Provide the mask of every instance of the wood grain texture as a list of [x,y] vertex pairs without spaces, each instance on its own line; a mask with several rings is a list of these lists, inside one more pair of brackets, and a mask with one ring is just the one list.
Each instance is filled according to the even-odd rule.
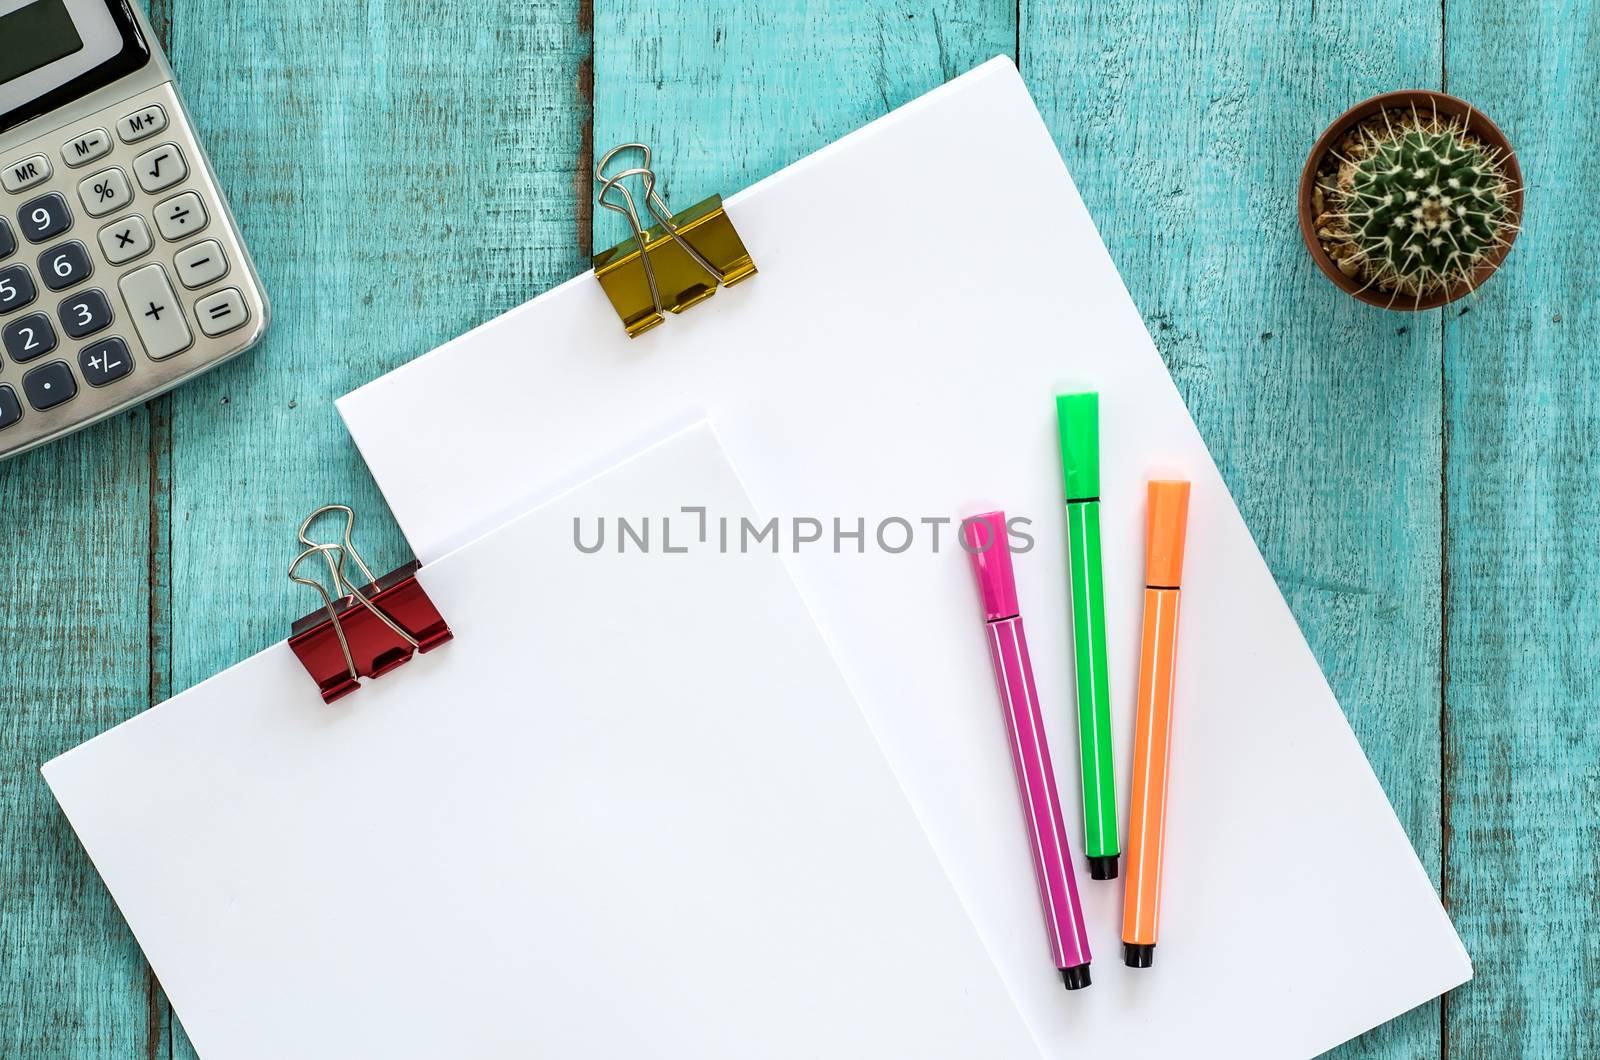
[[[38,773],[40,764],[138,712],[148,704],[148,415],[142,410],[116,417],[63,441],[0,465],[0,584],[6,588],[0,615],[0,1057],[143,1058],[151,1021],[146,971],[137,946]],[[15,384],[15,368],[4,370]]]
[[1444,312],[1447,429],[1448,673],[1447,699],[1448,884],[1453,916],[1476,966],[1476,979],[1451,995],[1447,1010],[1449,1055],[1454,1058],[1503,1057],[1550,1060],[1600,1055],[1600,715],[1596,712],[1600,610],[1592,600],[1600,572],[1600,522],[1594,454],[1600,431],[1600,370],[1595,357],[1595,262],[1589,257],[1593,188],[1600,175],[1592,122],[1600,89],[1600,7],[1575,3],[1521,5],[1500,0],[1452,0],[1447,9],[1448,89],[1488,111],[1517,148],[1527,187],[1523,233],[1505,266],[1474,298]]
[[[276,306],[273,329],[259,351],[146,407],[0,468],[0,801],[0,1057],[192,1058],[125,926],[36,774],[42,761],[270,643],[311,603],[282,577],[299,517],[325,500],[351,500],[366,515],[360,540],[375,567],[408,555],[331,406],[333,398],[585,268],[588,248],[621,238],[620,219],[590,214],[592,149],[638,138],[653,143],[671,202],[739,188],[997,53],[1013,52],[1189,406],[1415,845],[1445,896],[1479,971],[1475,982],[1350,1044],[1340,1056],[1568,1058],[1600,1053],[1600,822],[1600,724],[1595,715],[1597,610],[1589,604],[1600,519],[1588,459],[1600,426],[1596,373],[1584,348],[1597,314],[1581,224],[1598,169],[1583,122],[1600,101],[1600,6],[1579,2],[1355,0],[1126,0],[1091,6],[1035,0],[788,0],[662,4],[638,0],[227,4],[222,0],[158,0],[151,13]],[[1529,183],[1527,228],[1507,267],[1470,303],[1427,315],[1385,313],[1341,298],[1307,260],[1294,224],[1293,187],[1304,152],[1325,123],[1352,102],[1388,88],[1442,84],[1494,115],[1518,146]]]
[[[170,439],[171,687],[179,691],[286,635],[288,620],[314,608],[314,595],[284,577],[299,519],[322,502],[348,501],[362,514],[356,543],[375,570],[387,570],[410,556],[332,405],[334,398],[537,294],[584,266],[575,244],[574,171],[587,111],[578,94],[579,67],[590,46],[574,1],[554,0],[443,5],[413,0],[372,0],[365,4],[227,4],[217,0],[174,0],[171,59],[274,304],[273,328],[259,350],[173,394]],[[172,1054],[193,1055],[179,1034]]]
[[[1440,365],[1437,321],[1372,309],[1344,296],[1313,267],[1297,228],[1293,196],[1305,154],[1327,123],[1355,101],[1400,85],[1438,85],[1441,63],[1439,10],[1400,0],[1270,4],[1239,0],[1203,5],[1156,0],[1079,7],[1023,0],[1020,65],[1092,214],[1211,451],[1405,827],[1437,885],[1441,860],[1440,732]],[[1345,1047],[1340,1055],[1420,1058],[1440,1055],[1438,1003],[1425,1006]]]
[[[993,56],[1014,51],[1015,0],[896,0],[748,3],[725,0],[666,6],[646,0],[595,0],[594,142],[600,153],[622,142],[643,141],[652,145],[669,203],[680,210],[712,192],[732,193]],[[595,219],[595,246],[611,246],[626,234],[625,221],[603,209]]]

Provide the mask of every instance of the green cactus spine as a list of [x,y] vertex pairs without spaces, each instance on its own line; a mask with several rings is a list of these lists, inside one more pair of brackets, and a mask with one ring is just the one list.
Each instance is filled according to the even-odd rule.
[[1326,217],[1346,244],[1342,260],[1358,267],[1367,285],[1421,298],[1440,290],[1469,286],[1491,252],[1506,246],[1515,228],[1510,199],[1515,190],[1504,174],[1499,154],[1469,134],[1464,119],[1443,122],[1435,115],[1424,118],[1412,113],[1395,122],[1385,112],[1381,127],[1365,126],[1348,156],[1335,155],[1341,164],[1334,183],[1320,185],[1330,201]]

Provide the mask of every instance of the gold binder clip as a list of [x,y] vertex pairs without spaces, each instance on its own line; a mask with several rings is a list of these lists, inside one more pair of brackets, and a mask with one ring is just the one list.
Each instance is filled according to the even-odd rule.
[[[724,209],[720,195],[714,195],[674,216],[657,190],[650,149],[645,144],[623,144],[606,153],[596,166],[599,205],[625,215],[633,235],[592,259],[596,276],[632,338],[662,322],[664,310],[678,313],[712,296],[719,286],[732,286],[758,271]],[[645,230],[633,196],[621,182],[630,177],[641,178],[645,207],[657,223]],[[642,164],[607,177],[605,169],[619,153],[632,150],[642,152]]]

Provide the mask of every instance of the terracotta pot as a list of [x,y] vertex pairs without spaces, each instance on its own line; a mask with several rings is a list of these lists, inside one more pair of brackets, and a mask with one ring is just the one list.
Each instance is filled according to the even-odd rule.
[[1312,194],[1325,154],[1354,126],[1384,109],[1409,109],[1414,103],[1419,113],[1433,110],[1445,117],[1467,116],[1467,130],[1491,148],[1499,148],[1506,177],[1515,188],[1509,200],[1513,225],[1521,222],[1524,201],[1522,176],[1517,157],[1505,135],[1488,117],[1461,99],[1439,92],[1424,90],[1404,90],[1377,95],[1352,107],[1331,124],[1314,145],[1303,170],[1298,193],[1299,224],[1308,250],[1321,271],[1345,292],[1369,304],[1401,310],[1423,310],[1439,307],[1476,289],[1500,266],[1516,236],[1514,230],[1506,246],[1493,250],[1468,282],[1431,294],[1420,301],[1373,287],[1362,290],[1363,279],[1346,276],[1323,248],[1315,227]]

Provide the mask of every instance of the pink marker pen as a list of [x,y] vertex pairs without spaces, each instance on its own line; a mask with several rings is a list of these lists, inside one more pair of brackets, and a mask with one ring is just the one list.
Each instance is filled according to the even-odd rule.
[[961,531],[978,581],[998,688],[1004,710],[1052,954],[1067,989],[1072,990],[1090,986],[1089,967],[1091,956],[1054,774],[1019,610],[1004,512],[994,511],[964,520]]

